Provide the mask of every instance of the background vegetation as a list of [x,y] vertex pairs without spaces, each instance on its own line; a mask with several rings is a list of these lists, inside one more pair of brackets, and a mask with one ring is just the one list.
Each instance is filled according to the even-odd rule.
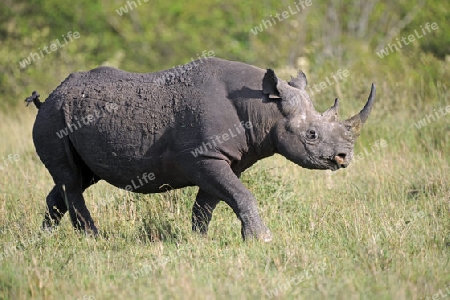
[[[271,291],[278,288],[278,299],[423,299],[450,288],[450,154],[450,113],[437,117],[436,112],[449,105],[450,63],[449,5],[444,1],[375,1],[345,0],[322,2],[312,0],[312,5],[256,35],[250,30],[275,14],[294,6],[294,1],[180,1],[136,1],[137,7],[121,16],[115,11],[126,5],[127,1],[24,1],[0,0],[0,299],[181,299],[270,298]],[[329,108],[336,96],[340,98],[343,119],[357,112],[368,95],[371,81],[377,84],[377,104],[354,150],[365,155],[347,169],[334,173],[304,170],[278,156],[262,161],[244,174],[243,180],[259,200],[262,216],[274,234],[274,242],[267,244],[243,243],[240,238],[239,222],[224,203],[216,210],[208,239],[190,233],[190,211],[197,188],[189,188],[159,195],[131,194],[101,183],[88,190],[85,196],[102,235],[97,241],[73,232],[67,216],[59,230],[49,237],[39,231],[47,194],[52,186],[51,178],[35,153],[31,138],[31,130],[36,110],[23,108],[23,100],[35,89],[45,98],[71,72],[91,69],[103,64],[137,72],[150,72],[183,64],[198,56],[203,50],[213,50],[216,56],[274,69],[286,79],[298,69],[304,69],[311,84],[317,84],[339,70],[348,70],[350,75],[312,97],[319,111]],[[384,58],[377,56],[377,51],[418,30],[428,22],[436,22],[439,28]],[[80,32],[80,37],[22,69],[18,62],[70,32]],[[309,270],[312,277],[301,282],[291,281]],[[386,148],[372,150],[375,142],[385,140]],[[18,155],[19,160],[7,163],[9,154]],[[426,126],[419,128],[415,125],[425,118]],[[327,268],[317,270],[319,263]]]

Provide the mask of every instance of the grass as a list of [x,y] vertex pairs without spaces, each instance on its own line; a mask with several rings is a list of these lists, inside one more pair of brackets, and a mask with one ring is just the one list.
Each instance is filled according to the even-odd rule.
[[[448,102],[448,94],[425,106],[420,111],[404,110],[389,114],[382,114],[389,106],[408,101],[405,96],[389,95],[387,89],[380,88],[379,101],[356,146],[355,153],[368,153],[345,170],[334,172],[305,170],[278,156],[261,161],[244,173],[242,180],[257,197],[262,217],[274,235],[272,243],[241,242],[240,225],[230,208],[221,202],[215,212],[208,237],[202,237],[191,233],[190,215],[197,188],[189,188],[156,195],[139,195],[120,190],[102,182],[89,189],[85,194],[88,206],[102,235],[96,240],[73,231],[68,216],[64,217],[61,227],[51,235],[39,231],[45,208],[45,197],[53,185],[49,174],[36,155],[30,136],[36,110],[30,108],[1,113],[0,174],[0,299],[7,299],[324,299],[424,299],[445,290],[450,285],[450,193],[449,114],[420,129],[413,127],[414,123]],[[377,151],[371,151],[371,145],[383,138],[387,146]],[[4,160],[11,154],[18,154],[19,160],[6,166]],[[348,99],[357,92],[351,89],[344,95]],[[351,100],[343,105],[354,105]]]

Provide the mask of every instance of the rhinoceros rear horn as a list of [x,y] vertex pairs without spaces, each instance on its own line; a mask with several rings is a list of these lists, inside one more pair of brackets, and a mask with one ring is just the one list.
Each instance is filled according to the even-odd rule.
[[327,121],[332,122],[338,121],[339,117],[338,112],[339,104],[339,100],[340,99],[336,98],[333,106],[322,114],[322,115]]
[[372,82],[371,91],[368,100],[364,107],[359,113],[345,121],[344,122],[345,125],[350,128],[350,129],[353,133],[355,137],[359,136],[361,128],[366,121],[371,111],[375,97],[376,91],[375,86]]

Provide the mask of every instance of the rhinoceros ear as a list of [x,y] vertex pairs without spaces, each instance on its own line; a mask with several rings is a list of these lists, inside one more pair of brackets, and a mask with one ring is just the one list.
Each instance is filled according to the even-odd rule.
[[[263,93],[270,96],[275,96],[275,98],[281,98],[283,104],[287,107],[296,107],[300,106],[306,109],[313,107],[312,103],[309,98],[305,95],[299,95],[299,88],[292,86],[285,81],[277,78],[277,77],[272,69],[267,69],[263,79]],[[304,78],[304,85],[306,86],[306,78]],[[298,82],[299,85],[301,80],[303,83],[302,79]]]
[[297,78],[295,78],[291,76],[291,80],[288,83],[289,85],[297,88],[303,90],[305,89],[307,85],[307,81],[306,76],[303,72],[304,71],[299,71],[297,75]]
[[267,71],[264,76],[262,85],[263,87],[263,93],[270,96],[280,96],[280,94],[277,88],[278,83],[279,81],[275,73],[272,69],[267,69]]
[[295,89],[289,85],[283,80],[279,79],[275,74],[275,73],[272,69],[268,69],[264,76],[263,81],[263,93],[270,96],[275,96],[275,98],[282,98],[283,100],[292,104],[297,100],[296,98]]

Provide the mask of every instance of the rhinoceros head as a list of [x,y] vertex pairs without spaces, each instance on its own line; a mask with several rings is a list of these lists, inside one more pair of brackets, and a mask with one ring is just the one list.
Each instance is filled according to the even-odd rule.
[[338,108],[339,102],[337,97],[333,106],[323,113],[317,112],[305,89],[307,84],[306,76],[303,72],[299,72],[298,76],[287,82],[277,78],[273,70],[268,69],[263,80],[263,92],[271,97],[279,98],[281,108],[284,118],[275,125],[273,138],[277,152],[300,166],[311,169],[329,169],[334,170],[347,167],[353,156],[354,143],[370,113],[375,96],[375,87],[372,83],[370,95],[366,104],[359,113],[345,121],[340,121],[338,117]]

